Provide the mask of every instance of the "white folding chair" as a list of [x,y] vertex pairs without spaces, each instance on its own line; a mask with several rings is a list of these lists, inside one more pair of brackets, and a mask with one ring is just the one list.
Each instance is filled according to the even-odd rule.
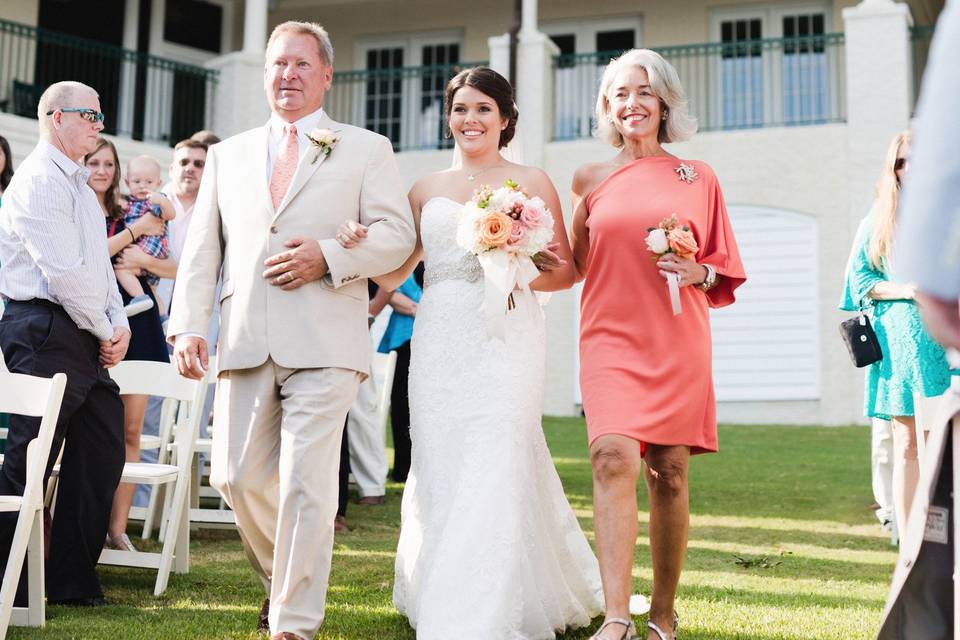
[[[173,441],[175,419],[177,415],[178,402],[172,398],[165,398],[162,403],[157,436],[149,436],[157,439],[157,446],[144,446],[144,436],[141,436],[141,450],[152,448],[157,448],[157,464],[168,464]],[[144,523],[141,538],[150,539],[157,520],[162,516],[161,508],[162,504],[161,497],[164,493],[165,485],[156,485],[151,488],[147,506],[142,508],[132,507],[130,514],[131,519],[138,519],[141,515]]]
[[175,464],[147,463],[126,463],[120,482],[151,485],[155,488],[164,484],[171,496],[171,506],[163,514],[167,534],[160,553],[103,549],[99,562],[105,564],[158,569],[154,595],[160,596],[166,588],[171,569],[178,573],[186,573],[189,569],[189,525],[187,514],[191,472],[190,467],[194,445],[199,429],[207,380],[194,381],[180,376],[174,364],[142,361],[125,361],[110,370],[111,377],[119,384],[121,394],[144,394],[179,400],[174,427],[174,442]]
[[[41,418],[38,436],[28,444],[25,490],[23,496],[8,495],[0,496],[0,512],[19,512],[16,527],[0,589],[0,638],[5,637],[9,625],[42,627],[45,623],[44,576],[43,476],[49,456],[66,383],[66,375],[59,373],[48,379],[2,371],[0,375],[0,412]],[[27,562],[28,607],[12,607],[25,557]]]
[[[191,527],[209,528],[222,528],[231,529],[236,527],[235,515],[231,509],[227,508],[224,502],[215,489],[202,485],[201,480],[204,474],[199,457],[201,453],[210,455],[212,448],[212,437],[197,437],[193,454],[194,483],[189,512],[189,519]],[[209,360],[208,385],[213,385],[216,381],[216,356],[211,356]],[[217,500],[218,506],[214,508],[200,506],[200,498],[212,498]],[[164,539],[165,531],[161,530],[160,538]]]

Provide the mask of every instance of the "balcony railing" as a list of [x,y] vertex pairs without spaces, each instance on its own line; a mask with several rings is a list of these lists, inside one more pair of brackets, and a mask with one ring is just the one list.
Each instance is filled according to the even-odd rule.
[[105,129],[107,133],[171,145],[200,129],[209,128],[217,72],[204,68],[13,22],[0,20],[0,109],[18,115],[36,118],[38,97],[47,86],[60,80],[77,80],[92,87],[99,93],[101,109],[106,115]]
[[443,94],[449,80],[462,69],[487,64],[481,62],[443,65],[338,72],[334,74],[333,84],[324,101],[324,108],[334,119],[371,130],[390,138],[396,151],[453,148],[453,141],[445,137],[445,121],[443,115]]
[[[844,37],[842,33],[815,36],[673,46],[655,49],[676,68],[688,97],[691,112],[698,118],[701,131],[779,126],[819,124],[842,121],[846,119]],[[605,66],[617,51],[558,56],[555,60],[554,140],[563,140],[589,137],[595,125],[594,111],[599,84]]]
[[934,30],[934,25],[924,25],[911,28],[911,38],[913,82],[912,104],[914,109],[916,108],[916,103],[919,98],[923,74],[926,68],[927,61]]

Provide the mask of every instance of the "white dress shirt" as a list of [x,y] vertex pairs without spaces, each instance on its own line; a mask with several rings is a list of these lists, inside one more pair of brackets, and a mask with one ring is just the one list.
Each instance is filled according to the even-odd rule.
[[960,163],[957,106],[960,102],[960,7],[960,0],[950,0],[946,4],[937,23],[917,112],[909,174],[904,180],[904,193],[901,201],[895,243],[894,265],[898,281],[915,282],[921,291],[945,300],[960,300]]
[[88,331],[102,341],[111,339],[115,327],[129,327],[109,256],[104,215],[94,192],[87,184],[89,172],[47,141],[42,140],[19,167],[3,196],[0,208],[0,294],[11,300],[47,299],[62,306],[80,329]]
[[[289,123],[273,113],[268,123],[268,146],[266,176],[269,184],[274,164],[285,130]],[[294,122],[297,130],[299,161],[303,160],[304,156],[314,147],[307,137],[308,134],[318,127],[323,115],[323,109],[322,108]]]
[[[176,215],[174,219],[168,222],[169,258],[178,264],[181,260],[184,246],[188,233],[189,226],[191,221],[195,202],[188,207],[184,206],[177,196],[175,188],[171,182],[161,190],[173,204]],[[174,282],[174,279],[162,278],[157,287],[157,295],[161,300],[165,309],[169,310]]]

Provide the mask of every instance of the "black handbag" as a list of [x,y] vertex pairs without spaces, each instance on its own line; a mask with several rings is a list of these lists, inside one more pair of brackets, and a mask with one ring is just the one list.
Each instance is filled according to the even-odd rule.
[[862,312],[855,317],[844,321],[840,324],[840,332],[848,351],[855,366],[860,368],[881,360],[883,356],[881,348],[870,320],[865,313]]

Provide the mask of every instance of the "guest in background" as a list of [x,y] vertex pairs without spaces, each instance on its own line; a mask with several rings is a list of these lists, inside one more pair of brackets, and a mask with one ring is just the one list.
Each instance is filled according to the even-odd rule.
[[[686,551],[689,522],[688,469],[690,453],[714,452],[718,447],[711,356],[712,345],[708,309],[734,303],[734,290],[746,280],[717,177],[705,162],[679,159],[661,145],[687,139],[697,131],[676,70],[655,51],[634,49],[611,61],[603,73],[596,106],[599,137],[620,151],[612,160],[580,166],[573,179],[574,215],[571,244],[579,278],[585,278],[581,305],[580,376],[593,470],[596,538],[606,605],[606,620],[595,638],[609,640],[635,637],[629,607],[637,531],[636,483],[643,467],[650,507],[650,546],[653,568],[653,588],[647,639],[664,640],[676,638],[677,620],[674,603]],[[689,231],[656,261],[646,247],[647,231],[675,213]],[[666,278],[678,277],[682,314],[672,313]]]
[[[161,166],[156,160],[148,156],[139,156],[130,160],[127,166],[127,175],[125,179],[129,192],[125,199],[124,223],[127,227],[146,215],[153,215],[160,218],[165,222],[173,220],[176,214],[172,204],[165,195],[159,191],[161,184]],[[127,307],[128,316],[141,312],[153,306],[155,298],[148,297],[140,281],[142,275],[155,293],[160,278],[148,270],[114,265],[119,286],[132,298]],[[137,240],[137,244],[144,253],[162,260],[169,256],[169,241],[166,224],[162,233],[144,235]],[[160,314],[165,315],[164,307],[160,307]]]
[[844,294],[846,310],[871,309],[874,328],[884,357],[870,365],[866,373],[865,416],[892,420],[894,441],[893,495],[895,518],[900,528],[901,543],[906,532],[905,526],[919,477],[915,407],[918,398],[940,396],[948,388],[950,374],[944,351],[924,329],[916,302],[915,285],[891,281],[893,244],[901,185],[909,169],[910,131],[904,131],[895,136],[889,146],[876,188],[876,199],[855,243]]
[[[375,380],[372,374],[360,384],[357,396],[347,416],[347,423],[342,437],[339,476],[338,508],[334,524],[335,533],[350,531],[346,518],[349,495],[349,478],[352,473],[357,484],[359,496],[358,505],[381,505],[385,503],[385,486],[387,471],[385,436],[381,427],[377,410],[379,395]],[[368,281],[368,296],[370,300],[368,311],[368,324],[372,327],[376,318],[388,303],[391,292],[378,286],[372,279]]]
[[[174,146],[172,160],[168,169],[170,181],[161,189],[175,209],[176,216],[167,223],[169,246],[168,259],[161,260],[146,253],[137,245],[127,246],[117,257],[117,263],[130,267],[156,273],[157,269],[174,268],[179,264],[192,219],[194,207],[206,161],[207,147],[205,143],[190,139],[183,139]],[[150,397],[143,422],[142,434],[158,435],[163,399],[158,397]],[[155,294],[161,308],[169,312],[175,278],[163,276],[156,288]],[[219,305],[217,304],[208,329],[207,338],[215,355],[219,324]],[[147,505],[152,487],[138,484],[133,503],[139,506]],[[215,394],[213,384],[208,390],[204,406],[204,416],[210,416]],[[156,462],[157,450],[142,450],[141,461]],[[200,437],[208,437],[207,420],[201,420]],[[206,464],[206,454],[200,454],[200,464]]]
[[12,153],[8,141],[2,136],[0,136],[0,198],[2,198],[3,193],[7,188],[13,176],[14,171]]
[[[387,470],[385,434],[379,415],[380,382],[372,374],[360,384],[357,396],[348,414],[347,424],[349,457],[349,469],[355,479],[359,495],[358,503],[364,505],[382,505],[385,501]],[[381,288],[374,281],[368,280],[368,296],[370,300],[368,311],[368,322],[372,328],[374,321],[389,300],[390,292]]]
[[203,144],[208,147],[220,142],[222,140],[216,134],[208,130],[200,130],[191,135],[189,139]]
[[[91,173],[87,183],[95,193],[107,226],[109,256],[115,256],[143,235],[156,235],[164,231],[165,225],[161,218],[151,215],[141,216],[128,227],[124,222],[124,209],[119,192],[120,175],[119,160],[115,146],[103,137],[97,139],[95,150],[85,156],[84,163]],[[153,304],[145,311],[130,317],[129,323],[132,334],[125,359],[170,362],[157,306]],[[129,462],[138,462],[140,458],[140,436],[149,395],[122,395],[124,409],[125,459]],[[136,485],[122,483],[116,490],[106,545],[110,549],[135,550],[126,533],[127,520]],[[152,301],[154,292],[142,274],[140,283]],[[162,265],[158,275],[172,274],[177,265]],[[130,301],[131,296],[121,288],[120,292],[125,304]]]
[[416,312],[422,293],[424,267],[421,261],[403,284],[391,294],[389,303],[393,310],[389,322],[378,349],[380,353],[398,352],[391,395],[390,415],[394,450],[394,462],[390,476],[393,481],[402,483],[406,482],[411,462],[410,420],[408,388],[408,378],[410,359],[410,344]]
[[[0,202],[2,202],[2,196],[13,176],[13,162],[12,155],[8,141],[2,136],[0,136]],[[0,428],[4,429],[8,427],[8,415],[0,412]],[[2,454],[5,438],[0,441],[0,452]],[[2,315],[3,309],[3,301],[0,299],[0,315]]]
[[[96,91],[80,82],[57,82],[46,89],[38,100],[39,143],[22,163],[4,195],[0,218],[0,292],[8,304],[0,321],[0,349],[10,372],[47,377],[65,371],[67,383],[44,480],[50,476],[54,461],[63,446],[55,516],[52,523],[45,581],[48,603],[90,606],[107,604],[95,570],[108,526],[111,501],[123,469],[123,408],[117,386],[106,371],[125,356],[131,335],[107,252],[101,209],[88,183],[83,157],[93,152],[104,121]],[[40,419],[11,415],[7,446],[0,476],[0,494],[23,495],[28,445],[38,434]],[[0,563],[5,566],[18,514],[9,512],[0,517]],[[17,602],[25,602],[25,580],[21,580]]]
[[[897,527],[903,524],[895,521],[893,490],[894,453],[892,424],[890,420],[881,418],[872,418],[871,423],[871,482],[875,503],[871,505],[883,528],[888,530],[893,534],[897,534]],[[856,252],[862,241],[862,236],[869,231],[871,224],[870,218],[866,217],[859,223],[845,270],[845,280],[847,284],[842,292],[839,306],[841,310],[853,311],[859,308],[852,296],[852,289],[849,285],[851,274],[851,267],[856,257]]]

